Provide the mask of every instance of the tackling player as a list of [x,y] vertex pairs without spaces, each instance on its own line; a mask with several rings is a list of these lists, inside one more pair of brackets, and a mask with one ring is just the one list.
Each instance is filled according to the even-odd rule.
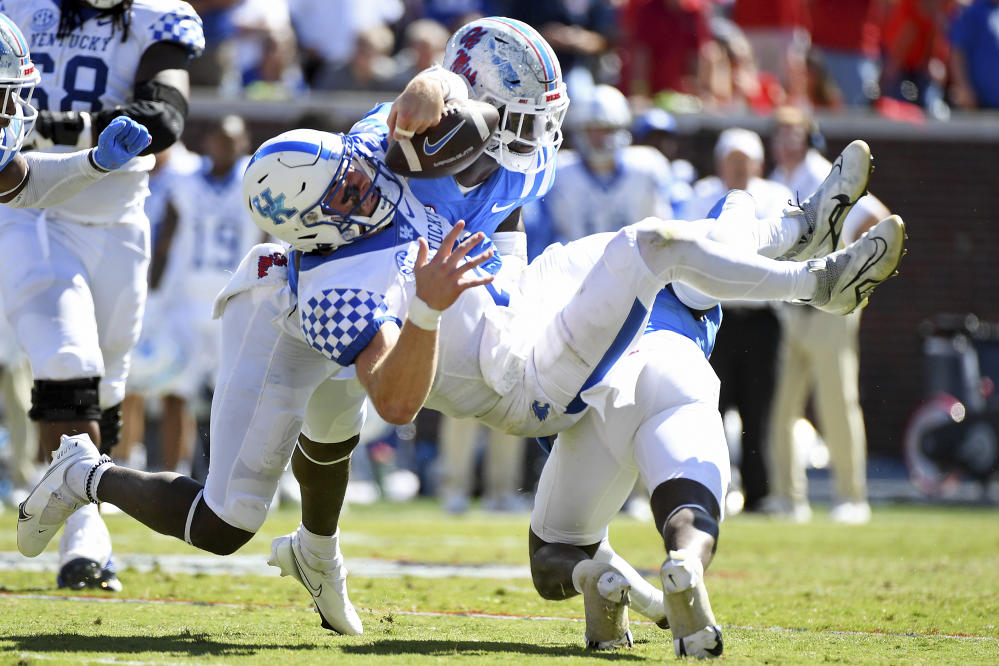
[[[119,405],[123,397],[131,349],[138,336],[146,292],[146,271],[149,255],[148,222],[143,209],[152,154],[172,144],[182,131],[187,108],[189,58],[200,54],[204,43],[200,20],[189,5],[179,0],[65,0],[40,4],[33,0],[3,0],[2,10],[22,28],[40,78],[33,97],[39,109],[31,144],[52,159],[93,145],[97,136],[123,115],[147,127],[151,140],[142,155],[80,193],[45,210],[4,211],[0,224],[0,237],[19,250],[11,256],[0,283],[8,315],[31,361],[34,378],[31,417],[40,423],[41,449],[47,453],[55,450],[62,435],[86,433],[106,451],[118,440]],[[69,520],[60,543],[60,586],[120,589],[110,564],[111,546],[106,527],[93,505]]]

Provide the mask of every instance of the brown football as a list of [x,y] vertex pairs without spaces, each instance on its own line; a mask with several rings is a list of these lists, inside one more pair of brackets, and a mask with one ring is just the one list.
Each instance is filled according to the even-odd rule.
[[386,165],[394,172],[404,176],[418,178],[434,178],[454,174],[469,166],[483,151],[499,122],[499,112],[489,103],[473,100],[455,100],[448,103],[439,123],[409,139],[391,140],[385,158]]

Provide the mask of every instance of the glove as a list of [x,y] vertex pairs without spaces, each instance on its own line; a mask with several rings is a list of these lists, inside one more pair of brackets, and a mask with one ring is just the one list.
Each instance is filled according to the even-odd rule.
[[93,160],[98,167],[108,171],[116,169],[124,165],[133,157],[137,155],[151,143],[151,135],[145,126],[125,116],[118,116],[99,135],[97,145],[93,153]]

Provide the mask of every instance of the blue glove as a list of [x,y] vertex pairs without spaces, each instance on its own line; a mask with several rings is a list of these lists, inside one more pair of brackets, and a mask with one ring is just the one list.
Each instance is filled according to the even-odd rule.
[[147,147],[151,142],[151,137],[147,127],[125,116],[119,116],[113,120],[101,133],[98,138],[98,143],[93,153],[93,160],[97,166],[108,171],[121,167]]

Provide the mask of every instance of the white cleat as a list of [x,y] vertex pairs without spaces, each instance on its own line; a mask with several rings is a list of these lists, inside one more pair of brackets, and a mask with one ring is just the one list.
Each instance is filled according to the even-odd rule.
[[583,591],[586,626],[584,637],[588,649],[603,650],[633,646],[633,639],[629,626],[628,612],[630,585],[622,574],[609,564],[592,560],[585,560],[577,564],[573,572],[573,577]]
[[323,627],[344,635],[359,635],[363,633],[362,623],[354,607],[348,597],[346,583],[347,571],[343,564],[343,560],[337,539],[335,547],[334,559],[327,563],[330,568],[323,570],[315,569],[307,564],[300,548],[297,530],[291,534],[275,538],[272,543],[272,552],[268,564],[279,568],[282,576],[291,576],[298,580],[309,592],[321,617]]
[[893,215],[878,223],[848,247],[822,258],[808,261],[809,271],[817,274],[818,286],[815,298],[806,302],[823,311],[844,315],[866,306],[870,294],[876,286],[897,274],[897,269],[905,252],[904,242],[906,238],[905,225],[899,216]]
[[813,194],[798,205],[807,222],[808,229],[796,246],[786,254],[784,258],[802,261],[829,254],[838,249],[844,220],[852,207],[867,191],[869,176],[872,170],[872,159],[869,146],[863,140],[855,140],[848,145],[833,163],[830,173]]
[[71,436],[62,435],[60,446],[53,454],[53,459],[45,473],[19,506],[17,541],[19,551],[25,556],[34,557],[41,553],[54,535],[74,512],[89,501],[84,492],[71,489],[66,482],[66,472],[76,461],[85,461],[98,465],[103,459],[87,434]]
[[834,522],[851,525],[861,525],[869,523],[871,519],[871,508],[868,502],[864,501],[844,501],[833,506],[830,511],[830,518]]
[[703,566],[699,558],[688,551],[669,551],[669,557],[663,564],[660,571],[668,620],[674,637],[674,652],[677,657],[692,656],[698,658],[715,658],[723,653],[722,634],[711,609],[703,579]]

